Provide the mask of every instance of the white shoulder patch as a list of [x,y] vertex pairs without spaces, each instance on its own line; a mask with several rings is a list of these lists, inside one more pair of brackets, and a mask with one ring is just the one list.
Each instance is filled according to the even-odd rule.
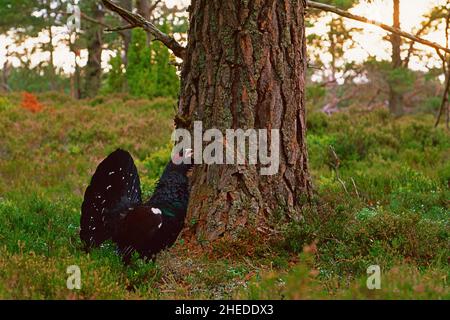
[[157,208],[151,208],[151,210],[155,215],[160,214],[158,215],[162,214],[161,210]]

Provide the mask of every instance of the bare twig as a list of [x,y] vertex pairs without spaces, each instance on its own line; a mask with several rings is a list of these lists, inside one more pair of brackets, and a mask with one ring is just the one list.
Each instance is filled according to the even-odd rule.
[[136,27],[135,25],[125,25],[127,26],[123,26],[114,28],[109,28],[105,29],[105,31],[110,32],[118,32],[126,30],[132,29]]
[[174,55],[182,59],[184,58],[185,54],[186,48],[181,45],[173,38],[166,34],[162,32],[152,23],[148,21],[140,15],[131,12],[119,6],[110,0],[102,0],[103,4],[109,9],[117,13],[126,21],[131,25],[126,27],[127,29],[131,28],[140,27],[142,28],[154,36],[156,40],[160,41],[167,47],[173,51]]
[[443,70],[445,74],[446,72],[446,60],[445,55],[440,52],[440,51],[436,49],[437,54],[443,62]]
[[161,4],[162,0],[156,0],[153,5],[149,8],[149,14],[153,12],[159,4],[160,2]]
[[92,23],[98,24],[106,28],[111,28],[111,26],[107,24],[100,20],[98,20],[89,16],[82,12],[80,12],[80,15],[83,19]]
[[333,168],[336,172],[337,176],[339,176],[339,172],[340,160],[335,151],[334,147],[331,145],[329,145],[329,151],[333,157],[333,162],[330,163]]
[[442,46],[438,44],[408,33],[396,28],[364,17],[352,14],[346,11],[330,5],[320,3],[313,1],[307,1],[307,5],[311,8],[317,9],[329,12],[331,12],[344,17],[350,19],[377,26],[391,33],[393,33],[408,39],[422,44],[430,47],[450,53],[450,49]]
[[[91,17],[82,12],[80,12],[80,17],[85,20],[92,23],[97,24],[105,28],[105,30],[113,30],[114,28],[110,25],[102,21]],[[123,37],[126,35],[122,32],[121,31],[123,30],[116,30],[119,34],[119,35]],[[71,14],[63,11],[60,11],[60,13],[65,15],[69,15]]]
[[[412,41],[407,52],[407,55],[403,62],[404,66],[407,67],[409,66],[410,60],[412,55],[415,50],[415,46],[416,42],[414,41]],[[430,17],[428,21],[417,31],[415,36],[418,37],[419,37],[430,27],[433,22],[433,19]],[[439,53],[437,54],[441,54],[439,50],[435,50]]]
[[350,194],[349,193],[346,187],[344,182],[339,178],[336,179],[339,181],[343,188],[346,194]]
[[308,62],[307,64],[307,68],[311,69],[322,70],[323,68],[317,65],[312,64]]
[[360,196],[355,182],[353,178],[351,178],[352,183],[355,191],[358,198],[360,198]]
[[367,106],[368,110],[370,108],[375,101],[376,99],[382,91],[380,88],[378,88],[375,94],[368,103]]
[[340,164],[340,160],[338,156],[335,151],[334,147],[331,145],[329,145],[329,151],[331,154],[333,158],[333,162],[330,163],[336,174],[336,180],[340,183],[344,190],[346,194],[350,194],[349,193],[344,181],[340,178],[339,170]]

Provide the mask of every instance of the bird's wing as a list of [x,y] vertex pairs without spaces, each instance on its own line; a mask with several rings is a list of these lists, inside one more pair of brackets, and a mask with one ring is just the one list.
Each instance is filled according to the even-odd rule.
[[133,209],[130,214],[126,215],[120,222],[120,227],[114,235],[113,240],[118,246],[118,251],[123,257],[124,261],[129,261],[132,254],[136,250],[145,256],[147,256],[152,253],[156,233],[163,227],[163,221],[161,209],[144,206],[138,206]]
[[82,207],[80,236],[82,241],[89,247],[98,246],[106,240],[112,237],[110,224],[118,220],[117,218],[123,212],[142,203],[139,176],[132,157],[128,152],[118,149],[112,153],[104,160],[98,166],[85,193]]

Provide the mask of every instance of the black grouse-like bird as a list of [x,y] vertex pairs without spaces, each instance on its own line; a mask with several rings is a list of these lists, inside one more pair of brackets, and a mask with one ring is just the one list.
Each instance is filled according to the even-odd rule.
[[179,160],[183,160],[182,164],[176,164],[171,160],[162,174],[151,198],[143,203],[141,196],[140,179],[132,157],[128,152],[118,149],[112,153],[99,164],[85,193],[82,207],[80,236],[87,249],[98,246],[110,239],[115,243],[125,262],[129,262],[133,252],[138,252],[141,257],[148,258],[153,258],[156,253],[173,244],[183,227],[189,199],[189,188],[187,174],[192,167],[191,161],[187,161],[191,156],[191,150],[187,150]]

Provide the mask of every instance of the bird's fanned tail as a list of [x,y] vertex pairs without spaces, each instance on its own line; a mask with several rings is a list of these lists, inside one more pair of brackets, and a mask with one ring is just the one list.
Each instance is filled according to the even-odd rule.
[[124,150],[118,149],[112,153],[104,160],[99,164],[85,193],[82,207],[80,236],[82,240],[88,248],[98,246],[108,239],[112,238],[118,226],[117,222],[121,219],[121,215],[142,203],[139,175],[133,160],[130,154]]
[[[128,152],[118,149],[100,163],[86,191],[82,207],[80,236],[87,249],[101,245],[105,241],[111,239],[117,246],[117,250],[127,264],[130,260],[134,251],[144,258],[154,258],[155,254],[174,243],[183,226],[189,199],[189,187],[187,174],[192,167],[190,163],[175,164],[172,160],[168,163],[152,197],[143,204],[141,197],[140,182],[136,167],[131,156]],[[187,152],[179,156],[185,158],[191,157]]]

